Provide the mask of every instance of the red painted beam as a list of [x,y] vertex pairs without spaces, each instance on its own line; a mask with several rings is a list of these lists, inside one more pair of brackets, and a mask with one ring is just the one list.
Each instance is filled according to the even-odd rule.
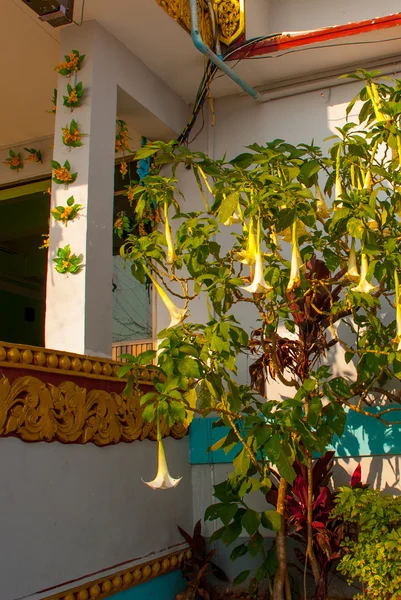
[[267,40],[261,41],[249,48],[240,49],[231,56],[229,60],[236,60],[269,54],[302,46],[306,46],[340,38],[354,36],[384,29],[396,27],[401,25],[401,12],[383,17],[345,24],[346,25],[333,26],[305,33],[295,34],[280,34],[276,37]]

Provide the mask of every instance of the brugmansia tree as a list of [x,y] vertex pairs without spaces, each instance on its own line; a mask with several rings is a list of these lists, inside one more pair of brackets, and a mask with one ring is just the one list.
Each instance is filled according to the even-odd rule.
[[[316,556],[317,532],[312,519],[312,454],[325,452],[334,435],[342,436],[348,410],[373,417],[388,426],[391,412],[401,410],[401,394],[394,391],[393,380],[401,378],[401,303],[399,290],[401,215],[401,81],[393,85],[373,82],[378,73],[359,72],[350,76],[363,81],[363,89],[347,110],[347,118],[357,100],[363,100],[358,119],[339,128],[328,157],[317,146],[304,144],[295,146],[278,139],[261,146],[254,143],[247,152],[229,161],[214,159],[176,144],[152,143],[138,151],[137,159],[153,156],[154,170],[137,186],[131,181],[129,192],[134,213],[140,221],[145,213],[156,212],[161,226],[142,236],[127,232],[121,252],[139,282],[152,281],[171,318],[170,326],[159,333],[160,342],[154,381],[155,390],[142,398],[147,421],[189,422],[194,413],[219,416],[213,426],[222,428],[222,438],[212,449],[239,449],[229,478],[215,486],[214,493],[218,501],[207,510],[206,519],[220,519],[222,524],[212,536],[228,545],[235,542],[245,528],[250,540],[233,548],[232,557],[261,554],[262,563],[250,585],[255,591],[261,581],[268,582],[273,600],[291,599],[287,559],[285,512],[287,486],[295,481],[294,459],[306,466],[308,481],[307,537],[305,546],[306,566],[316,585],[316,598],[324,599],[327,594],[327,574],[321,574]],[[193,171],[202,198],[199,210],[187,213],[176,172],[180,164]],[[272,466],[280,475],[276,510],[255,511],[248,506],[249,493],[268,494]],[[190,318],[192,299],[203,294],[209,315],[207,322],[198,323]],[[251,386],[237,381],[238,364],[244,354],[252,356]],[[263,527],[277,531],[274,551],[265,549]],[[249,308],[249,323],[241,323],[236,319],[237,305],[243,303]],[[165,488],[178,482],[169,476],[163,455],[162,473],[157,473]],[[346,377],[337,375],[333,366],[339,357],[349,364]],[[273,381],[282,383],[282,397],[272,396],[269,385]],[[134,359],[121,369],[126,374],[135,363]],[[250,572],[240,573],[237,582],[246,580]],[[244,328],[254,327],[250,336]]]

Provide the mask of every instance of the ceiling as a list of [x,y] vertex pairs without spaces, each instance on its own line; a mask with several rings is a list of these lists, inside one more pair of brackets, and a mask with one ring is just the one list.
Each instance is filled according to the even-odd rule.
[[[54,68],[58,61],[60,30],[39,21],[35,13],[19,0],[0,0],[0,37],[4,51],[0,55],[0,66],[5,92],[0,97],[0,148],[43,137],[53,135],[54,117],[45,111],[50,109],[53,90],[56,84],[56,74]],[[163,11],[154,0],[86,0],[84,10],[84,20],[96,19],[123,43],[189,104],[193,101],[202,75],[204,58],[196,51],[188,34]],[[332,68],[362,65],[366,60],[398,55],[401,51],[401,40],[384,41],[390,38],[399,38],[398,30],[394,28],[327,43],[328,47],[297,48],[295,52],[271,55],[264,59],[243,61],[234,68],[253,86],[270,86],[319,71],[326,72]],[[221,77],[213,84],[212,93],[217,96],[237,93],[241,91],[226,77]],[[81,0],[76,0],[75,19],[81,19]]]

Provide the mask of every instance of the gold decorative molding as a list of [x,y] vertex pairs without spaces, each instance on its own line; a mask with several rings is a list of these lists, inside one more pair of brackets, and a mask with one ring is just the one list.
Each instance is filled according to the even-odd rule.
[[[130,397],[100,389],[87,390],[72,381],[65,381],[57,385],[44,382],[35,377],[21,376],[10,383],[6,376],[0,379],[0,437],[14,436],[26,442],[53,441],[84,444],[90,442],[99,446],[103,446],[124,442],[131,442],[147,438],[155,440],[157,436],[155,423],[148,423],[143,420],[139,394],[135,393]],[[187,431],[183,425],[177,424],[170,429],[163,421],[162,426],[162,434],[177,439],[184,437]]]
[[191,550],[186,548],[184,549],[123,570],[110,575],[81,585],[45,598],[44,600],[102,600],[111,596],[140,584],[145,583],[157,577],[179,569],[183,562],[184,558],[191,558]]
[[[213,0],[213,5],[218,26],[220,41],[229,46],[243,34],[245,30],[245,15],[244,0]],[[156,0],[157,3],[174,19],[189,32],[191,28],[189,0]],[[214,38],[207,0],[198,0],[198,14],[199,28],[202,39],[209,47],[213,48],[214,44]]]
[[[4,366],[27,369],[45,373],[55,373],[67,375],[72,375],[99,380],[117,381],[121,382],[125,380],[120,378],[116,375],[122,363],[108,359],[101,358],[58,351],[36,347],[0,342],[0,368]],[[140,376],[140,382],[150,385],[155,373],[150,365],[148,368],[142,370]]]

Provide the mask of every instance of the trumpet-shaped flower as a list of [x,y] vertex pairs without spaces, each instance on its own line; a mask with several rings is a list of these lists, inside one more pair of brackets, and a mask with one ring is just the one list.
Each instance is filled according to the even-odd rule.
[[359,271],[357,265],[355,246],[355,240],[356,239],[352,238],[351,246],[348,259],[347,271],[344,277],[352,281],[358,281],[359,277]]
[[290,278],[289,282],[287,286],[287,291],[290,291],[297,287],[299,287],[301,282],[300,273],[302,266],[302,260],[300,252],[298,243],[297,230],[297,224],[295,221],[292,226],[292,252],[291,265]]
[[184,308],[181,309],[177,307],[160,285],[154,279],[147,269],[145,269],[148,275],[156,289],[161,299],[165,305],[170,315],[170,323],[167,328],[171,328],[177,326],[182,323],[185,318],[189,315],[189,312]]
[[[288,227],[279,233],[279,237],[283,239],[285,242],[292,243],[292,227]],[[302,221],[298,220],[296,222],[296,234],[297,238],[301,237],[303,235],[307,235],[307,231],[305,225]]]
[[357,286],[351,289],[353,291],[368,294],[373,292],[377,290],[379,286],[373,286],[367,279],[368,268],[369,268],[367,256],[364,252],[361,255],[361,272],[359,282]]
[[317,216],[322,220],[329,218],[330,214],[330,212],[327,206],[325,201],[324,196],[318,184],[315,185],[315,190],[317,202]]
[[394,273],[395,283],[395,297],[396,319],[396,342],[398,342],[397,351],[401,351],[401,307],[400,286],[398,272],[396,269]]
[[252,283],[248,286],[242,288],[243,290],[248,292],[254,294],[268,293],[274,288],[265,282],[263,270],[263,262],[260,247],[261,229],[260,225],[260,221],[258,218],[257,227],[257,234],[255,242],[256,243],[255,252],[255,268]]
[[259,250],[256,254],[255,263],[255,267],[254,276],[251,284],[248,286],[242,288],[243,290],[253,294],[259,294],[266,293],[270,292],[273,288],[264,280],[263,267],[263,263],[262,256]]
[[168,205],[166,201],[164,204],[165,228],[165,236],[167,244],[167,257],[166,264],[170,265],[175,263],[177,257],[175,251],[175,249],[172,237],[171,229],[169,224],[168,211]]
[[155,479],[149,482],[143,482],[154,490],[159,489],[163,490],[176,487],[183,477],[174,480],[169,473],[164,449],[162,441],[158,439],[158,470]]
[[251,217],[249,222],[248,233],[248,238],[247,245],[246,249],[240,252],[236,253],[236,259],[240,262],[244,264],[251,265],[255,263],[256,257],[256,252],[257,244],[254,231],[253,218]]

